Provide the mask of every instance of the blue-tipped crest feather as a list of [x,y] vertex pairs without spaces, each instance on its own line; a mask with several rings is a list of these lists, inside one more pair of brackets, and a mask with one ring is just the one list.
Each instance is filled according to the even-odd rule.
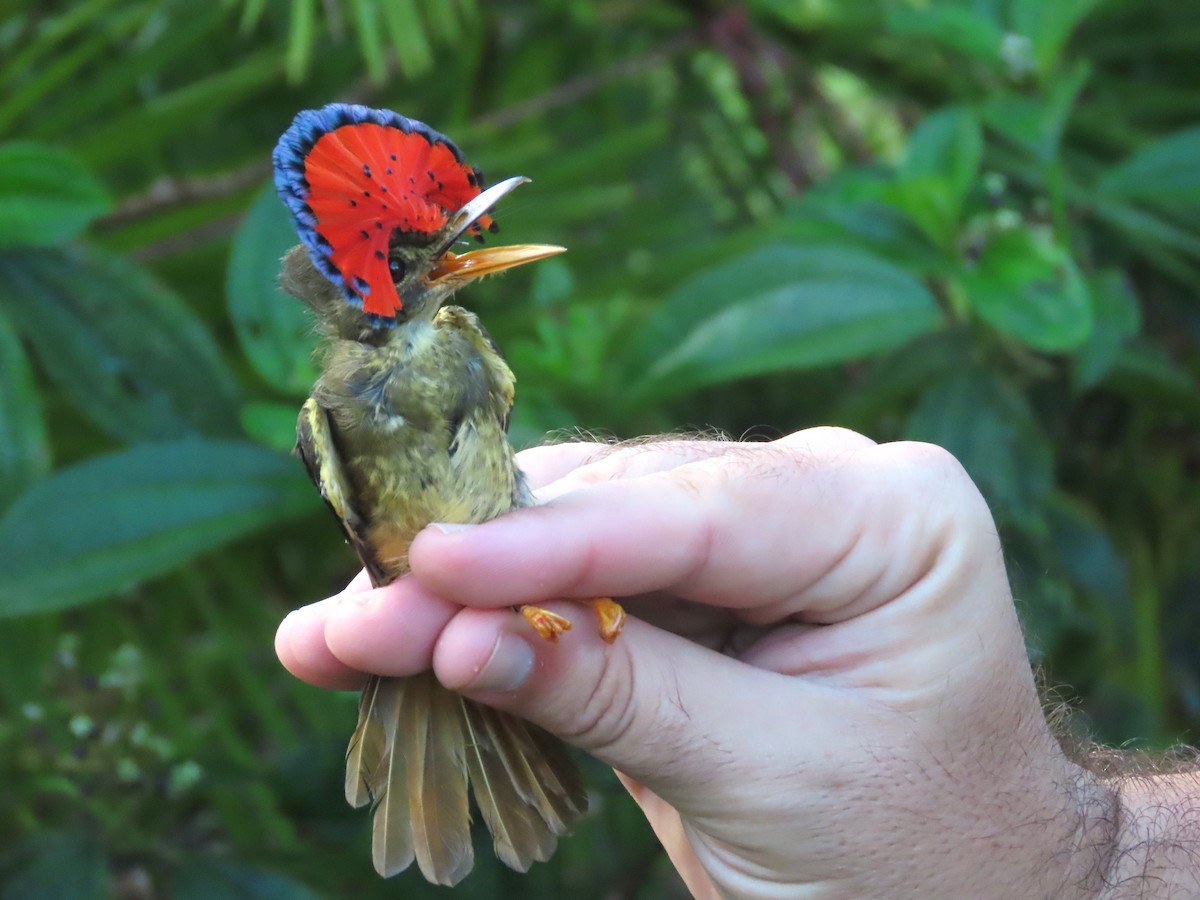
[[[289,127],[280,138],[273,152],[274,182],[277,193],[292,215],[298,236],[307,249],[315,267],[339,289],[347,301],[357,308],[362,308],[362,297],[351,288],[331,261],[332,247],[316,230],[318,220],[308,203],[310,188],[305,176],[305,161],[308,154],[322,136],[343,126],[368,123],[397,129],[406,134],[417,133],[431,144],[443,144],[451,151],[457,163],[465,162],[462,153],[450,139],[421,122],[388,110],[375,109],[355,104],[332,103],[315,110],[304,110],[298,113]],[[376,327],[392,326],[395,322],[372,314],[371,323]],[[370,290],[366,282],[356,278],[356,286],[364,293]]]

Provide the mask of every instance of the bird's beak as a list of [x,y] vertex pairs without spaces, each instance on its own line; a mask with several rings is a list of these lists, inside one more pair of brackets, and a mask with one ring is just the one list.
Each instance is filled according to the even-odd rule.
[[497,273],[513,267],[547,258],[565,252],[564,246],[529,244],[480,249],[459,255],[447,250],[437,261],[429,274],[429,280],[435,284],[457,283],[462,284],[483,276]]
[[458,210],[451,218],[445,248],[427,277],[435,284],[462,284],[483,276],[497,273],[513,267],[536,261],[565,252],[565,247],[550,245],[515,245],[480,249],[457,255],[448,248],[474,223],[493,208],[499,200],[529,179],[523,176],[515,176],[488,188]]

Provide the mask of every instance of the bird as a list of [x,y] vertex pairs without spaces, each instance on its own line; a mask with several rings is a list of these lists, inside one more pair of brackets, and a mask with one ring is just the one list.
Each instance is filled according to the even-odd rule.
[[[515,377],[476,314],[448,302],[458,289],[479,278],[562,253],[560,246],[530,244],[488,247],[459,253],[461,242],[498,230],[491,211],[499,200],[530,179],[518,175],[486,188],[484,178],[450,139],[416,119],[359,105],[334,104],[298,113],[273,150],[274,182],[301,241],[282,258],[281,287],[312,309],[322,338],[319,376],[298,417],[296,452],[376,587],[409,573],[408,548],[415,535],[431,522],[480,523],[535,502],[507,437]],[[427,672],[407,677],[369,677],[346,755],[345,794],[353,808],[373,805],[372,860],[378,874],[388,878],[416,863],[427,881],[452,887],[469,873],[475,862],[470,829],[472,797],[500,860],[519,872],[552,856],[558,842],[585,813],[588,803],[578,770],[561,742],[531,723],[454,694]],[[568,618],[538,607],[519,608],[537,634],[554,641],[572,626]],[[611,643],[624,624],[624,610],[609,597],[592,600],[601,635]]]

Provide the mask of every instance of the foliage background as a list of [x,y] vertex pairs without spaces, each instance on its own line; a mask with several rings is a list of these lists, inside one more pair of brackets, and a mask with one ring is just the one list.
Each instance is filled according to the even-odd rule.
[[[713,0],[528,0],[493,5],[466,0],[222,0],[0,0],[0,726],[0,898],[421,896],[435,893],[411,873],[385,885],[370,872],[366,817],[343,807],[339,768],[356,701],[296,684],[274,662],[270,635],[284,611],[337,589],[355,566],[288,451],[296,409],[312,378],[309,331],[297,304],[274,289],[278,257],[295,239],[267,184],[269,149],[297,109],[343,99],[396,108],[450,134],[487,173],[535,178],[501,210],[510,239],[566,243],[570,254],[472,290],[471,297],[521,379],[514,435],[525,444],[579,425],[623,436],[700,425],[760,439],[818,423],[840,423],[882,439],[931,439],[955,451],[984,489],[1001,525],[1033,655],[1075,691],[1099,737],[1156,746],[1194,738],[1200,718],[1200,531],[1198,527],[1200,272],[1200,5],[1164,0]],[[519,879],[482,855],[463,896],[653,897],[679,894],[668,865],[609,773],[590,766],[596,812],[550,863]]]

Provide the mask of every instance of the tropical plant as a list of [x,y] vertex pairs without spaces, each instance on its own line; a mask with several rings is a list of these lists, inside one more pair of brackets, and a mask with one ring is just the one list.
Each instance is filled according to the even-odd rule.
[[[488,174],[529,174],[535,181],[502,210],[505,234],[568,245],[571,253],[473,291],[471,298],[520,378],[514,434],[523,444],[578,426],[619,435],[711,425],[751,439],[834,422],[882,439],[921,438],[950,447],[980,483],[999,521],[1033,652],[1054,682],[1070,683],[1098,735],[1156,746],[1191,737],[1200,718],[1200,610],[1199,360],[1200,182],[1199,7],[1162,0],[747,0],[743,3],[534,0],[494,5],[426,0],[226,0],[218,5],[144,0],[0,1],[0,704],[0,898],[432,896],[417,876],[385,885],[369,869],[365,818],[342,806],[338,770],[356,701],[296,684],[274,663],[270,635],[285,610],[337,590],[355,566],[289,451],[296,410],[313,378],[310,328],[297,304],[274,287],[279,257],[295,238],[268,184],[270,147],[296,110],[339,98],[399,109],[451,135]],[[636,811],[601,766],[588,768],[597,811],[550,863],[523,877],[486,862],[459,890],[473,896],[668,896],[681,890]]]

